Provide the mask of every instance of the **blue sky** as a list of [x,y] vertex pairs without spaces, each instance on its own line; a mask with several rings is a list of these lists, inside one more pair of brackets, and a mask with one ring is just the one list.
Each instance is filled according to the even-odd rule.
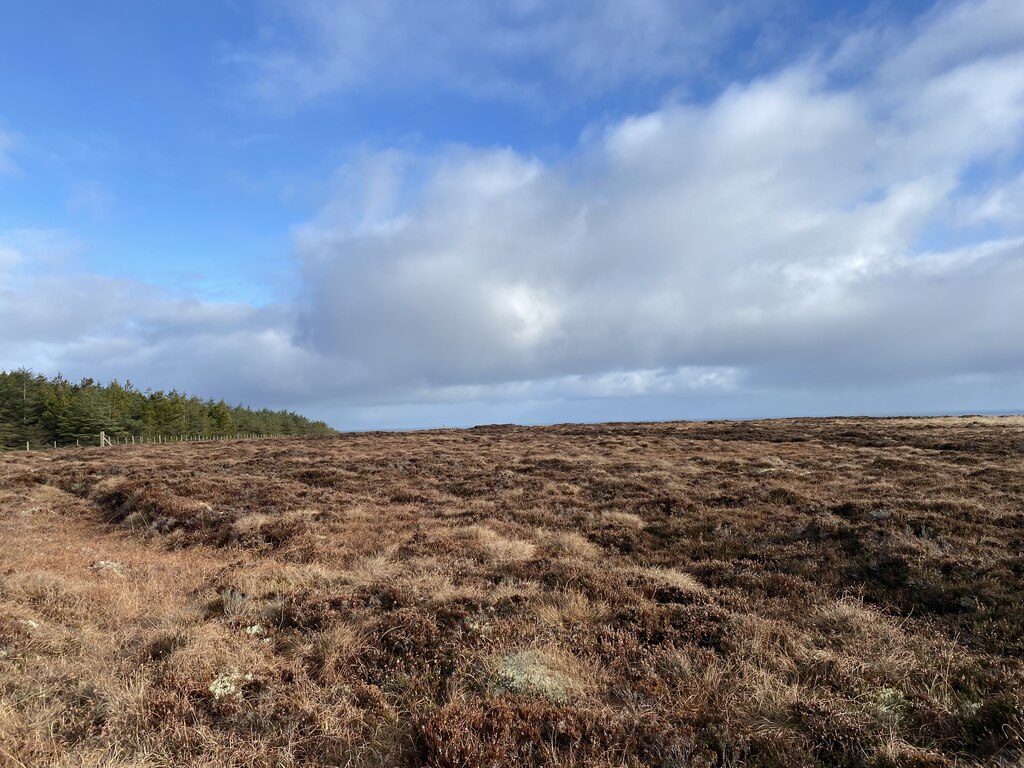
[[141,387],[185,389],[213,397],[300,410],[346,428],[478,423],[1022,409],[1024,370],[1020,297],[1024,290],[1024,6],[1013,0],[865,3],[562,0],[478,2],[208,1],[5,4],[0,16],[0,366],[133,381]]

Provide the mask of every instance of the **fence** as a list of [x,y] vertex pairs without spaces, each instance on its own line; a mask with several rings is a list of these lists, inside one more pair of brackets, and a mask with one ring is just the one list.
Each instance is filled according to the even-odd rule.
[[107,447],[155,444],[224,442],[228,441],[276,438],[294,436],[274,433],[237,433],[229,435],[164,435],[160,434],[120,435],[109,436],[102,430],[96,438],[76,438],[74,443],[58,444],[58,441],[40,442],[33,445],[30,440],[25,443],[25,451],[38,450],[49,450],[80,447]]

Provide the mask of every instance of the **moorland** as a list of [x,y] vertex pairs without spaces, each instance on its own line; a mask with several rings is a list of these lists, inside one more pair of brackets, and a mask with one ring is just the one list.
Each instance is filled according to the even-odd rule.
[[801,420],[485,428],[0,453],[0,764],[12,766],[887,766],[1018,765],[1024,745],[1024,418],[805,419]]

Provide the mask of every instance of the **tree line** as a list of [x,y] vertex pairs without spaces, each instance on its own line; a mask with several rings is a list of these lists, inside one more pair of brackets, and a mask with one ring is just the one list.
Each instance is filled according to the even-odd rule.
[[145,437],[190,435],[223,436],[245,433],[293,435],[326,434],[334,432],[324,422],[311,420],[289,411],[256,410],[172,391],[138,391],[129,381],[122,384],[116,380],[104,385],[88,377],[75,384],[60,375],[50,378],[26,369],[0,372],[0,448],[24,448],[27,441],[31,445],[75,445],[78,440],[84,445],[95,445],[101,430],[113,438],[135,436]]

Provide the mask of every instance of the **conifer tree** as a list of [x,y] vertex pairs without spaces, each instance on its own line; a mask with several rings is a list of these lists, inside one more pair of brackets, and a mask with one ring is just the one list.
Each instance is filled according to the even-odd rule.
[[308,434],[327,434],[333,432],[324,422],[312,421],[290,411],[253,410],[240,405],[232,407],[223,401],[206,400],[175,391],[140,392],[128,380],[123,384],[115,380],[104,386],[88,377],[75,384],[60,376],[48,378],[23,368],[8,372],[0,370],[0,449],[24,449],[27,441],[32,447],[74,445],[78,440],[84,445],[95,445],[101,430],[114,437],[193,434],[228,436],[239,433]]

